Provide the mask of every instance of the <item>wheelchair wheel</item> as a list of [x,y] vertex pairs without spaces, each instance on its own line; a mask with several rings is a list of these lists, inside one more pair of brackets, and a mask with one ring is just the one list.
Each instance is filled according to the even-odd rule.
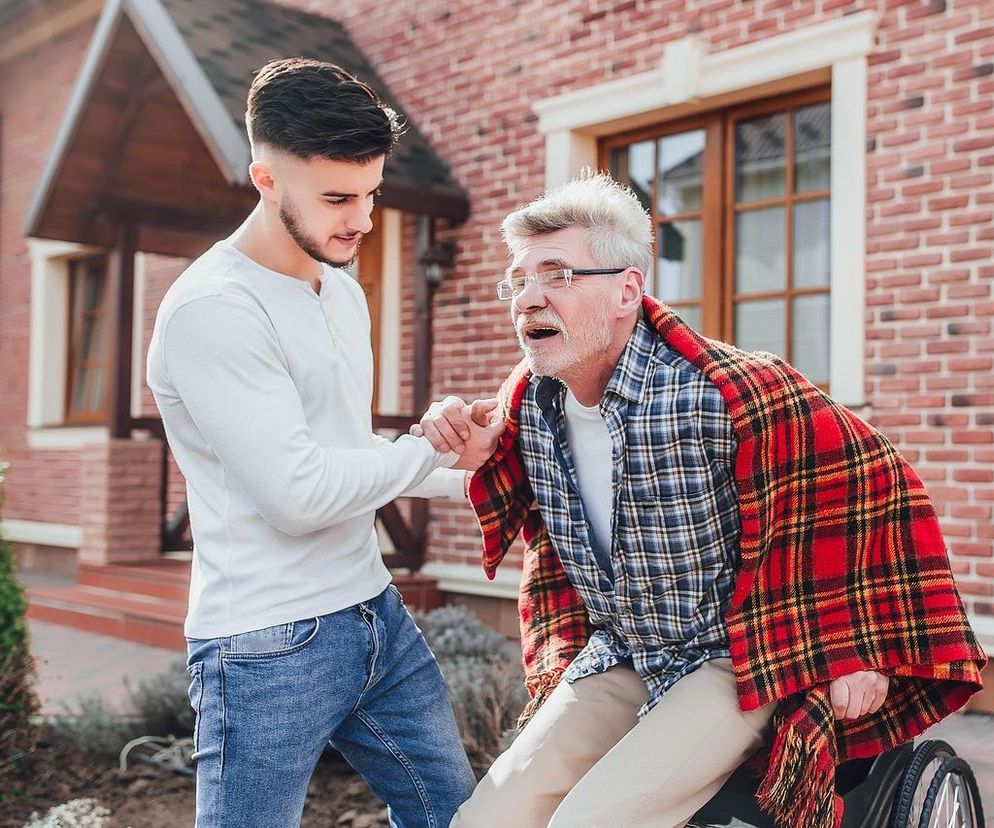
[[904,772],[892,815],[891,828],[984,828],[984,819],[981,801],[973,773],[966,761],[955,755],[955,751],[945,742],[938,740],[928,740],[917,747]]

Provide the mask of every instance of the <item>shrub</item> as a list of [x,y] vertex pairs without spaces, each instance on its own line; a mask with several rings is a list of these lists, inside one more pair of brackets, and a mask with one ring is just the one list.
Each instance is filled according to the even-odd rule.
[[471,762],[478,773],[483,773],[511,740],[518,716],[527,702],[518,644],[507,640],[464,608],[450,606],[441,608],[418,618],[419,625],[436,657],[446,682],[464,745]]
[[[33,718],[38,710],[38,702],[33,690],[33,665],[28,647],[28,637],[25,619],[26,601],[23,590],[14,577],[15,568],[13,553],[0,537],[0,803],[25,798],[23,782],[28,760],[37,736]],[[0,506],[2,506],[3,483],[6,464],[0,463]]]
[[52,739],[62,747],[78,753],[105,758],[116,758],[122,748],[127,742],[143,733],[141,726],[134,718],[127,717],[109,708],[99,696],[89,696],[67,705],[49,722]]
[[195,715],[189,701],[188,692],[190,677],[183,660],[176,660],[165,673],[142,680],[137,687],[131,691],[131,700],[135,716],[145,734],[181,737],[193,735]]

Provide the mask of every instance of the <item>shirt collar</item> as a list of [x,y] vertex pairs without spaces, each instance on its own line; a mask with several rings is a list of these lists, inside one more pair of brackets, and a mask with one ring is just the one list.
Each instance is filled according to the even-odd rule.
[[641,313],[638,320],[605,390],[605,395],[614,394],[629,401],[639,403],[644,402],[652,358],[659,341],[658,336]]

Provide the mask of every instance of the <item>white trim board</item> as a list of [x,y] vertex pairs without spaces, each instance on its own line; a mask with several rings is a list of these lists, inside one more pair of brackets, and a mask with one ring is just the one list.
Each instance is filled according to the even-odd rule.
[[401,212],[393,209],[384,208],[381,217],[382,239],[382,261],[380,295],[379,345],[380,353],[378,384],[378,412],[385,414],[400,413],[401,303],[402,257],[403,233]]
[[534,103],[539,131],[546,136],[546,189],[550,189],[576,175],[585,166],[597,167],[597,138],[638,126],[675,120],[697,112],[716,109],[776,87],[781,92],[830,81],[832,86],[831,211],[830,262],[831,284],[830,383],[833,397],[846,406],[864,405],[865,257],[867,58],[874,48],[879,16],[867,10],[721,52],[707,54],[702,39],[693,35],[666,44],[657,70],[566,92]]
[[0,520],[0,532],[5,540],[13,542],[30,543],[54,547],[79,548],[83,540],[83,529],[78,526],[15,519]]
[[441,591],[462,594],[516,600],[518,596],[521,577],[521,569],[513,566],[506,566],[498,570],[493,581],[488,580],[481,565],[428,562],[420,570],[421,574],[438,579],[438,587]]

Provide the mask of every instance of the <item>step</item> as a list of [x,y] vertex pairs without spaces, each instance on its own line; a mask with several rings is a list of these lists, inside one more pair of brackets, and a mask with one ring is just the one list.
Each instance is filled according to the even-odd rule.
[[[48,579],[24,579],[29,604],[28,617],[140,643],[183,651],[187,648],[182,628],[186,614],[190,563],[186,561],[163,561],[138,564],[97,566],[80,563],[77,583],[68,584]],[[425,612],[443,605],[436,579],[425,576],[395,573],[394,582],[410,609]]]
[[65,587],[47,587],[28,586],[26,590],[28,599],[28,617],[139,643],[182,651],[187,649],[182,627],[186,612],[186,604],[142,595],[129,595],[97,587],[74,585]]
[[190,561],[163,561],[143,563],[108,565],[78,564],[78,581],[80,585],[105,589],[133,595],[142,595],[185,604],[188,599],[190,575]]

